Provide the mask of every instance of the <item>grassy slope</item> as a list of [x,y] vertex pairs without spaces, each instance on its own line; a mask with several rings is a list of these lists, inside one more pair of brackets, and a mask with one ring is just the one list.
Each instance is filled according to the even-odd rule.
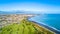
[[20,24],[16,23],[14,23],[10,25],[4,27],[0,29],[0,34],[54,34],[54,33],[44,29],[43,28],[39,26],[34,23],[31,22],[24,19],[24,20],[21,21]]

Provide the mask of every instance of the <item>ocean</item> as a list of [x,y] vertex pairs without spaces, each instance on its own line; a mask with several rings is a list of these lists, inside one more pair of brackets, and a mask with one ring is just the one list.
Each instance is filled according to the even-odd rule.
[[42,14],[38,15],[29,19],[29,20],[34,21],[40,24],[44,24],[55,29],[60,31],[60,14]]

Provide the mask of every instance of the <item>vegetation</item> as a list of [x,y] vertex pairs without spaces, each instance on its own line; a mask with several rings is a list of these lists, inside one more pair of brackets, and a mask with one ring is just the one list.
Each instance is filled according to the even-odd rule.
[[10,25],[6,26],[2,28],[0,28],[0,34],[54,34],[54,33],[49,31],[45,29],[44,29],[36,24],[29,21],[25,19],[24,18],[21,22],[20,20],[20,23],[14,23]]

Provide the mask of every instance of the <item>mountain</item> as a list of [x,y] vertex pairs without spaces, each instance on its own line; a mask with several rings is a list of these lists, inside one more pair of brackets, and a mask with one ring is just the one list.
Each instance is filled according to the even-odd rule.
[[0,14],[16,14],[23,13],[25,12],[19,11],[0,11]]
[[41,12],[37,11],[28,11],[20,10],[22,11],[18,10],[13,10],[15,11],[0,11],[0,14],[43,14]]

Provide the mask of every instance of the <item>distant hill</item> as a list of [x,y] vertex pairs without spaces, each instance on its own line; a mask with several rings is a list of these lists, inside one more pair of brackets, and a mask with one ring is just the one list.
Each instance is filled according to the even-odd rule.
[[0,11],[0,14],[16,14],[23,13],[25,12],[19,11]]
[[40,14],[42,13],[35,11],[37,12],[33,11],[23,11],[17,10],[15,11],[0,11],[0,14]]

